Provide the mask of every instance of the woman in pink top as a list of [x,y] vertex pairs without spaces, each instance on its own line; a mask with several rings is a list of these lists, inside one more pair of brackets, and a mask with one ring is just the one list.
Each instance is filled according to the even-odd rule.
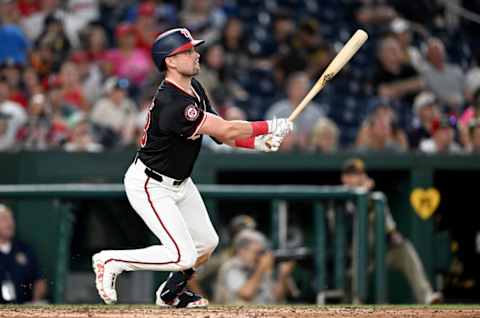
[[474,94],[471,105],[464,111],[459,120],[460,138],[462,143],[468,151],[471,151],[473,146],[469,131],[470,124],[480,117],[480,88]]
[[118,48],[114,48],[108,51],[104,60],[109,64],[111,74],[122,78],[126,78],[130,80],[130,82],[137,86],[141,85],[146,78],[151,68],[150,65],[150,58],[144,50],[136,48],[136,39],[134,27],[130,24],[119,24],[116,30],[116,37],[118,45]]

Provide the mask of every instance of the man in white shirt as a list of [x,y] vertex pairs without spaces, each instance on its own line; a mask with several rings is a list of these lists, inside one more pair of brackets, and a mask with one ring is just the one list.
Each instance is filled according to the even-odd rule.
[[[267,111],[265,118],[270,119],[275,118],[285,118],[289,116],[307,93],[311,86],[310,81],[307,74],[303,72],[298,72],[289,76],[287,80],[287,98],[281,100],[273,104]],[[324,113],[320,106],[315,102],[311,102],[296,119],[296,130],[284,140],[285,145],[291,144],[288,139],[293,139],[293,143],[301,148],[307,148],[309,137],[317,120],[324,115]]]
[[456,112],[460,111],[464,101],[464,95],[465,78],[462,69],[457,65],[447,63],[444,44],[438,39],[432,38],[427,43],[427,52],[426,54],[428,62],[423,71],[422,74],[426,82],[427,87],[438,97],[440,101],[448,106],[451,110]]
[[[106,96],[98,101],[94,106],[90,115],[91,122],[98,127],[104,132],[101,138],[103,146],[111,146],[116,145],[117,141],[121,145],[128,145],[134,142],[135,124],[137,109],[133,101],[128,97],[127,92],[129,85],[128,80],[113,77],[108,79],[105,85]],[[108,139],[104,136],[110,136]]]

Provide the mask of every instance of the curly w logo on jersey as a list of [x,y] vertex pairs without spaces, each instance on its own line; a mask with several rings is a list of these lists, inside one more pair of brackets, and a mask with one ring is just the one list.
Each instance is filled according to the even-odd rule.
[[195,121],[198,117],[200,113],[199,109],[195,105],[191,104],[185,108],[184,114],[186,119],[190,121]]

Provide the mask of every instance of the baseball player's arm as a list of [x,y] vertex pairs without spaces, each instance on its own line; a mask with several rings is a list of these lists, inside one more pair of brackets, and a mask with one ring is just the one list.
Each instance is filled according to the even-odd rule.
[[[279,129],[271,128],[276,125],[279,126],[276,119],[269,121],[252,122],[244,121],[227,121],[214,114],[206,113],[206,117],[198,132],[201,134],[207,134],[213,137],[223,143],[233,147],[252,149],[268,152],[277,151],[283,139],[282,134],[286,134],[289,132],[284,132]],[[272,136],[271,131],[277,131],[277,135]],[[281,129],[291,129],[287,126]],[[246,135],[249,137],[237,137],[240,136],[244,136]]]
[[207,112],[205,114],[205,118],[198,130],[198,134],[204,134],[212,136],[225,143],[230,144],[234,141],[240,139],[245,139],[262,135],[271,134],[284,137],[293,129],[292,124],[288,120],[284,118],[262,121],[252,121],[254,122],[235,120],[231,121],[225,120],[218,116]]

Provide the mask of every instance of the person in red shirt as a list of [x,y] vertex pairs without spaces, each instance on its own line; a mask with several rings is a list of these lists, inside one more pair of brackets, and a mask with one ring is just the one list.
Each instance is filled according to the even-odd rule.
[[90,106],[85,96],[80,80],[78,68],[76,64],[71,61],[67,61],[62,65],[59,76],[61,80],[64,99],[70,104],[81,110],[86,111],[90,108]]
[[11,59],[7,59],[7,60],[3,62],[0,66],[1,73],[6,79],[10,87],[10,95],[9,100],[15,101],[21,105],[26,108],[28,104],[27,98],[21,88],[21,84],[22,76],[23,65]]
[[137,19],[134,24],[136,33],[136,47],[144,50],[148,53],[153,43],[156,38],[160,33],[160,27],[155,18],[155,12],[156,8],[154,3],[150,2],[142,2],[138,7],[138,14]]
[[85,49],[87,55],[90,62],[102,62],[105,57],[106,52],[108,47],[107,38],[105,30],[102,26],[98,25],[92,25],[87,29],[86,33],[85,42],[83,45]]
[[37,12],[41,11],[41,6],[40,1],[34,0],[16,0],[17,7],[22,16],[23,17],[27,17]]

